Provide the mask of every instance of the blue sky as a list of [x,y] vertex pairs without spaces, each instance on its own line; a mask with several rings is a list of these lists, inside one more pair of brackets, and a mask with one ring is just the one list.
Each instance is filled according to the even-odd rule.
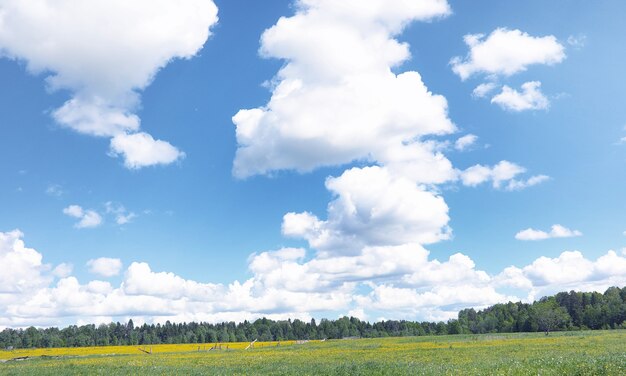
[[195,0],[180,8],[171,1],[104,2],[38,1],[41,12],[31,3],[0,0],[0,234],[0,318],[0,326],[48,325],[133,319],[142,321],[189,320],[218,321],[265,317],[320,318],[351,314],[371,321],[381,318],[445,320],[465,306],[479,307],[511,299],[528,300],[563,290],[599,290],[626,283],[624,200],[626,149],[626,111],[621,94],[626,83],[620,64],[626,53],[620,38],[626,31],[620,18],[626,6],[618,1],[547,3],[543,1],[347,1],[340,3],[324,0],[251,2]]

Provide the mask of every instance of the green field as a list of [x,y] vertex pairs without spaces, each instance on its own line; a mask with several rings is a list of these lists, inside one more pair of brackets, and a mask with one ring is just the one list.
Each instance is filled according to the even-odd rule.
[[[234,345],[229,350],[198,352],[197,345],[169,345],[152,354],[141,353],[136,347],[128,347],[129,353],[136,350],[136,354],[108,354],[101,348],[87,348],[75,350],[78,355],[37,356],[33,349],[33,357],[19,361],[5,361],[0,364],[0,375],[68,375],[78,374],[125,375],[129,374],[158,375],[243,374],[302,375],[399,375],[403,374],[452,375],[626,375],[626,330],[552,333],[549,337],[540,333],[524,334],[494,334],[347,340],[337,340],[276,346],[268,345],[245,351]],[[2,352],[0,359],[11,358],[11,352]],[[28,350],[18,352],[19,356],[28,356]],[[50,354],[63,354],[62,348]],[[100,354],[89,355],[92,350]]]

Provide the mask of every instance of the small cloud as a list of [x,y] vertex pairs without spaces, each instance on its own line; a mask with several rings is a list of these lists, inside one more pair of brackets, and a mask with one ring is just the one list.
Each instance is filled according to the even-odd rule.
[[487,37],[483,34],[469,34],[464,37],[464,41],[469,48],[469,52],[464,60],[460,55],[451,60],[452,69],[463,81],[475,74],[481,73],[493,76],[508,76],[525,71],[531,65],[554,65],[560,63],[566,58],[564,46],[559,43],[555,37],[551,35],[540,37],[534,37],[525,32],[503,28],[498,28]]
[[478,139],[478,136],[471,134],[469,134],[464,136],[457,139],[454,145],[454,148],[459,151],[464,151],[466,150],[475,144]]
[[121,270],[123,265],[120,259],[115,258],[111,258],[101,257],[101,258],[89,260],[86,264],[89,269],[89,272],[104,277],[111,277],[115,276],[119,274]]
[[525,180],[516,178],[520,175],[526,172],[526,168],[505,160],[492,167],[480,165],[475,165],[470,167],[465,170],[460,172],[460,178],[463,185],[471,187],[477,186],[486,182],[491,182],[494,189],[504,189],[508,191],[515,191],[524,189],[542,183],[550,178],[545,175],[539,175],[533,176]]
[[123,225],[128,223],[132,221],[136,216],[137,215],[133,213],[129,213],[125,215],[121,214],[116,216],[116,223],[119,225]]
[[60,197],[65,193],[61,185],[55,184],[50,184],[46,189],[45,193],[50,196],[59,198]]
[[521,231],[516,234],[515,237],[518,240],[529,241],[533,241],[549,239],[554,238],[561,238],[578,237],[583,235],[580,231],[576,230],[572,230],[558,224],[556,224],[551,227],[551,231],[547,232],[530,228]]
[[525,180],[518,180],[514,179],[509,181],[506,188],[509,191],[515,191],[522,190],[526,188],[534,186],[544,182],[550,179],[550,177],[546,175],[537,175]]
[[472,95],[473,97],[478,98],[483,98],[487,96],[490,93],[497,88],[498,85],[494,83],[490,82],[491,83],[483,83],[479,85],[473,90]]
[[105,203],[106,213],[111,214],[115,216],[115,222],[119,225],[123,225],[131,222],[131,221],[138,216],[133,212],[129,212],[123,205],[115,203],[110,201]]
[[521,92],[505,85],[500,93],[492,98],[491,103],[498,104],[501,108],[515,112],[519,112],[529,110],[547,110],[549,106],[549,100],[541,91],[541,82],[537,81],[525,82],[521,87],[522,91]]
[[81,218],[83,215],[83,210],[81,206],[77,205],[71,205],[63,209],[63,213],[69,216],[77,218]]
[[125,161],[125,167],[129,169],[138,169],[149,166],[160,165],[166,165],[185,158],[185,153],[181,151],[166,141],[156,140],[150,135],[141,131],[140,133],[128,134],[121,133],[112,138],[110,144],[110,155],[114,157],[122,155]]
[[71,205],[63,209],[63,213],[71,217],[79,219],[79,222],[74,225],[74,227],[79,229],[86,228],[94,228],[99,226],[103,223],[103,219],[96,211],[92,210],[84,210],[81,206],[77,205]]
[[576,36],[572,35],[568,37],[567,42],[570,46],[577,50],[579,50],[585,47],[587,40],[587,36],[583,34],[579,34]]
[[73,264],[61,263],[53,269],[52,274],[57,277],[59,278],[63,278],[67,277],[71,274],[73,269]]

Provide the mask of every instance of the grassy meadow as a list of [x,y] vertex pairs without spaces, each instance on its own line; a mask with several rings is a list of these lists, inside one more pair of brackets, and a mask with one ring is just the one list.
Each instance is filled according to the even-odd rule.
[[[401,375],[405,374],[430,375],[626,375],[626,330],[608,331],[551,333],[548,337],[541,333],[435,336],[348,340],[314,341],[303,344],[293,342],[269,343],[257,343],[253,350],[244,350],[248,343],[222,344],[222,350],[204,351],[214,344],[152,345],[152,354],[143,353],[139,348],[150,351],[150,346],[128,346],[0,351],[0,375],[89,375],[93,374],[112,375],[199,375],[203,374],[236,375],[270,374],[275,375]],[[29,357],[28,359],[7,361],[19,357]]]

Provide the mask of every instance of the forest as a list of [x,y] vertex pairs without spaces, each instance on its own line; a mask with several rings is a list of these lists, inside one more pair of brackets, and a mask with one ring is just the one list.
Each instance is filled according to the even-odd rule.
[[318,323],[314,318],[309,322],[298,320],[273,321],[265,318],[239,323],[232,322],[215,324],[203,323],[174,323],[134,325],[133,321],[96,325],[69,326],[65,328],[48,328],[4,329],[0,334],[0,349],[126,345],[232,342],[297,340],[318,339],[338,339],[352,337],[372,338],[376,337],[525,332],[577,330],[626,329],[626,288],[611,287],[603,293],[593,292],[563,292],[536,301],[531,304],[518,302],[497,304],[481,310],[467,309],[459,311],[458,318],[444,322],[421,322],[389,320],[371,323],[352,317],[343,317],[336,320],[321,319]]

